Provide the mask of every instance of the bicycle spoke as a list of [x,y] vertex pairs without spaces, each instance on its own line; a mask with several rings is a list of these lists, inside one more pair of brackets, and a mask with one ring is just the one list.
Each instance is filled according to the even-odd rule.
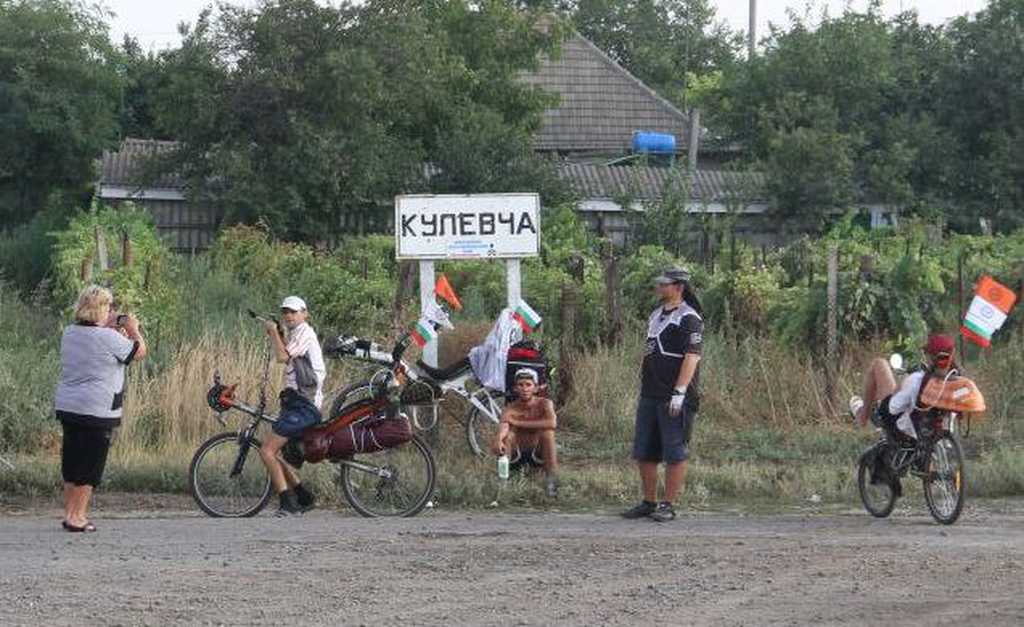
[[424,505],[433,489],[433,465],[428,450],[417,440],[396,448],[367,456],[344,466],[342,470],[342,487],[346,497],[356,510],[365,516],[400,516],[414,514]]

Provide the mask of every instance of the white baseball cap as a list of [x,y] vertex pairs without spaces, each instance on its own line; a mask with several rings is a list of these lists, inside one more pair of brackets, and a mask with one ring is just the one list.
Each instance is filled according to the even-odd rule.
[[539,378],[537,373],[535,370],[528,368],[520,368],[515,373],[514,378],[517,382],[521,379],[530,379],[535,385],[539,385]]
[[301,298],[297,296],[288,296],[281,302],[281,309],[288,309],[294,311],[301,311],[308,310],[305,301]]

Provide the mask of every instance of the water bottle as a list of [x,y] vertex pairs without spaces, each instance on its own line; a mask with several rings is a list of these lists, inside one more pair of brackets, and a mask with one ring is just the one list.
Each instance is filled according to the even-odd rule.
[[507,480],[509,477],[509,459],[508,455],[503,454],[498,458],[497,463],[498,477],[502,480]]

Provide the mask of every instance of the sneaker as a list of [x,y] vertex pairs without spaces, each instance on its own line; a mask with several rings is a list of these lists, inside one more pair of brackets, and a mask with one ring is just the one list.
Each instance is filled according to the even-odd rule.
[[655,503],[645,500],[636,506],[622,513],[621,517],[632,520],[648,517],[656,510],[657,506]]
[[548,498],[557,498],[558,494],[558,485],[557,480],[553,477],[548,477],[546,483],[546,493]]
[[295,485],[294,491],[298,505],[303,512],[309,511],[315,508],[317,499],[315,495],[306,488],[303,484]]
[[291,490],[286,490],[279,495],[279,507],[276,513],[276,517],[286,517],[303,514],[303,510],[299,504],[295,492]]
[[657,505],[655,510],[650,514],[650,518],[655,521],[660,523],[675,520],[676,514],[672,504],[668,502],[662,502]]

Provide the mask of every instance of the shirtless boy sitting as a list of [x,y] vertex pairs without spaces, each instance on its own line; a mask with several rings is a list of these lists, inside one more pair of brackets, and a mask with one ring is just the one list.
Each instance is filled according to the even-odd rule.
[[503,412],[497,438],[494,444],[494,452],[499,455],[513,455],[518,450],[522,460],[539,457],[543,462],[546,478],[546,488],[548,496],[553,498],[557,496],[557,480],[558,464],[555,437],[557,421],[553,402],[549,399],[537,396],[539,382],[537,373],[531,369],[526,368],[516,371],[515,379],[516,400],[507,404]]

